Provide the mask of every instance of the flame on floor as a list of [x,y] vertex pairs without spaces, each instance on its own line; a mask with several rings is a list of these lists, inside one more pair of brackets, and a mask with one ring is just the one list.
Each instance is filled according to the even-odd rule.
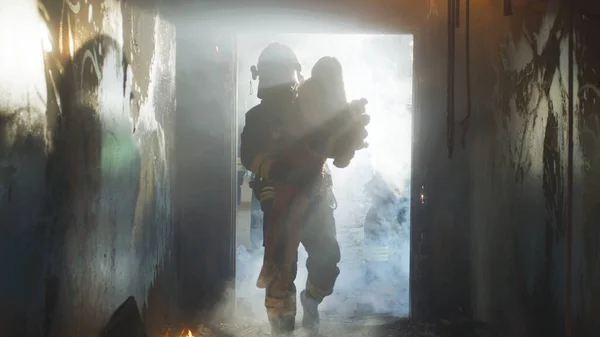
[[[179,335],[175,335],[172,337],[212,337],[216,336],[214,332],[210,329],[203,325],[200,325],[197,329],[193,330],[195,331],[194,333],[189,329],[184,329]],[[168,332],[165,337],[171,337],[171,336]]]
[[186,330],[184,329],[181,333],[179,337],[196,337],[192,334],[191,330],[188,329],[186,334]]
[[203,337],[201,336],[194,336],[194,334],[188,329],[184,329],[178,336],[176,335],[171,335],[170,332],[171,329],[169,328],[166,333],[164,337],[172,337],[170,336],[177,337]]

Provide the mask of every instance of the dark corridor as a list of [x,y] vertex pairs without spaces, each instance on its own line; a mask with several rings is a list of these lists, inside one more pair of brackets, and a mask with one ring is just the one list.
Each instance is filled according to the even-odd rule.
[[[345,1],[343,6],[334,1],[171,2],[131,0],[1,0],[0,5],[0,213],[0,336],[110,336],[107,324],[121,303],[139,313],[128,317],[150,336],[177,336],[186,329],[201,337],[198,325],[233,314],[230,291],[235,269],[235,154],[237,128],[235,110],[237,68],[235,34],[249,26],[298,32],[321,31],[326,28],[346,32],[410,33],[414,35],[414,110],[411,203],[411,322],[455,321],[457,316],[490,324],[499,336],[593,337],[600,331],[600,207],[600,48],[596,42],[600,27],[600,5],[595,0],[457,0]],[[461,6],[449,14],[449,4]]]

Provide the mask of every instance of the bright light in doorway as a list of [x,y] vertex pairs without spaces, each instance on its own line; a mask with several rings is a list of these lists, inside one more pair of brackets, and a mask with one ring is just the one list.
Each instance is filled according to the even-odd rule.
[[[302,67],[302,76],[309,78],[313,66],[322,56],[335,56],[342,64],[347,100],[368,98],[367,112],[371,117],[371,124],[367,127],[369,148],[358,151],[350,165],[342,170],[330,165],[338,208],[334,211],[338,237],[342,253],[342,260],[339,265],[341,272],[336,284],[334,295],[325,299],[322,310],[327,313],[336,312],[340,315],[355,313],[358,307],[366,303],[372,306],[372,312],[408,316],[409,244],[409,194],[412,130],[412,36],[395,35],[305,34],[289,34],[273,35],[245,34],[238,36],[239,63],[238,84],[238,112],[242,124],[245,112],[260,102],[256,96],[256,81],[251,80],[250,67],[256,64],[260,53],[270,42],[277,42],[287,45],[294,50]],[[382,189],[384,194],[391,187],[397,197],[393,203],[384,205],[380,221],[391,228],[388,263],[384,271],[374,276],[382,282],[383,286],[374,286],[365,279],[364,263],[369,250],[364,243],[365,214],[373,209],[378,212],[377,204],[365,190],[377,173],[387,183]],[[254,312],[264,313],[264,293],[255,288],[255,282],[262,258],[253,265],[252,259],[242,268],[238,263],[238,280],[246,279],[238,284],[238,294],[248,300]],[[296,283],[297,289],[303,289],[307,274],[304,265],[306,254],[302,248],[299,252],[299,267]],[[238,228],[248,225],[239,223]]]

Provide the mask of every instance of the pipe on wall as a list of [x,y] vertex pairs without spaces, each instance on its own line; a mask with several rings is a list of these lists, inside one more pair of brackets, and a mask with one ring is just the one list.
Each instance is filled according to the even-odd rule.
[[565,0],[568,7],[568,19],[567,23],[568,27],[568,133],[567,166],[567,192],[566,251],[566,280],[565,335],[568,337],[572,337],[572,255],[573,249],[572,245],[573,237],[573,164],[574,132],[574,63],[574,29],[575,7],[574,1],[570,0]]

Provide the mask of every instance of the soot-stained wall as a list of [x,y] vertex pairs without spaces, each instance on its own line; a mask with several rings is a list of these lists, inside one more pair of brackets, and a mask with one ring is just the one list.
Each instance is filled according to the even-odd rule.
[[129,296],[134,296],[146,317],[148,331],[152,336],[161,333],[158,329],[167,327],[176,296],[175,268],[169,262],[173,254],[172,156],[173,152],[173,117],[175,106],[175,29],[144,1],[144,10],[136,8],[136,1],[83,0],[2,1],[0,7],[0,172],[0,328],[6,336],[95,336],[114,310]]
[[180,299],[185,321],[192,320],[199,310],[219,314],[227,314],[232,307],[227,305],[233,303],[229,292],[235,273],[235,213],[236,169],[235,165],[237,124],[235,117],[236,77],[237,70],[234,34],[204,27],[200,28],[195,21],[177,21],[177,81],[176,152],[177,174],[175,195],[179,233],[177,240],[178,254],[177,261],[180,269],[179,288],[185,295]]
[[[512,1],[514,15],[503,17],[503,1],[471,1],[471,45],[472,115],[465,141],[466,149],[461,148],[462,128],[458,122],[466,115],[464,6],[460,16],[462,21],[456,32],[456,121],[453,159],[448,159],[446,132],[446,59],[439,55],[446,55],[446,1],[434,1],[428,23],[415,39],[416,90],[417,94],[413,178],[413,294],[413,308],[418,315],[449,316],[460,306],[477,318],[498,324],[507,336],[563,336],[565,331],[567,247],[567,203],[568,54],[568,1]],[[600,298],[599,238],[600,168],[598,140],[600,136],[599,78],[600,54],[596,41],[600,28],[596,2],[579,1],[574,20],[574,93],[573,204],[572,311],[574,336],[597,335]]]

